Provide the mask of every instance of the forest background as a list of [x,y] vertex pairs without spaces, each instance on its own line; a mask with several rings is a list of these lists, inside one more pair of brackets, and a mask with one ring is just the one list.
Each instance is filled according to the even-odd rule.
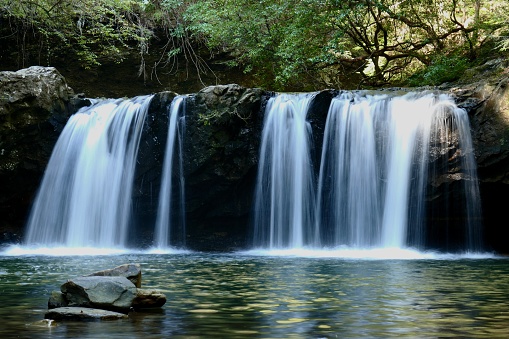
[[505,0],[202,0],[0,0],[0,69],[15,70],[33,65],[54,66],[68,79],[72,87],[92,95],[108,95],[107,87],[119,87],[114,94],[131,95],[167,89],[189,94],[205,86],[235,82],[245,86],[277,91],[313,91],[327,88],[344,89],[367,89],[384,87],[437,85],[458,79],[470,69],[493,58],[507,58],[509,49],[509,2]]

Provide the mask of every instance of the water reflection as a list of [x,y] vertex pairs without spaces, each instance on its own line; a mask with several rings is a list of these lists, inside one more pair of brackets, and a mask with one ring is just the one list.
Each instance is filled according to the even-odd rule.
[[[136,254],[85,257],[11,256],[0,256],[0,315],[2,322],[0,333],[1,337],[40,338],[126,338],[272,338],[276,337],[295,338],[425,337],[501,337],[509,332],[509,259],[409,260],[362,260],[330,258],[309,258],[180,253],[160,255]],[[64,322],[52,327],[40,322],[46,310],[49,294],[69,278],[105,268],[116,266],[128,262],[141,263],[143,272],[143,286],[162,289],[168,297],[168,303],[160,310],[132,314],[128,320],[109,322],[92,322],[88,323]]]

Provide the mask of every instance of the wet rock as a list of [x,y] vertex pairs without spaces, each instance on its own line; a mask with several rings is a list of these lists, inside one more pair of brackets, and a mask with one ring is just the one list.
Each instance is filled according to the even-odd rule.
[[457,98],[458,104],[466,109],[469,115],[476,160],[482,206],[482,219],[484,238],[488,250],[493,250],[500,253],[509,253],[509,245],[505,239],[506,216],[505,212],[506,206],[505,199],[499,198],[509,195],[509,60],[497,59],[470,70],[465,78],[454,84],[447,90]]
[[161,291],[153,289],[142,289],[138,288],[136,297],[133,301],[132,305],[134,309],[153,308],[162,307],[166,302],[166,297]]
[[59,291],[53,291],[50,296],[49,300],[48,301],[48,309],[50,309],[69,306],[68,305],[68,303],[64,296],[64,294]]
[[170,107],[173,100],[178,94],[168,91],[155,94],[150,103],[144,124],[139,147],[134,181],[133,182],[133,210],[132,219],[134,220],[133,224],[140,225],[144,227],[134,228],[129,232],[129,237],[128,241],[134,246],[139,247],[151,247],[153,239],[152,232],[158,208],[158,201],[156,197],[159,197],[161,183],[162,171],[168,134],[169,112]]
[[61,292],[53,291],[48,301],[48,309],[57,311],[47,313],[46,319],[72,319],[76,320],[97,319],[114,319],[119,317],[114,314],[99,312],[99,310],[111,311],[126,314],[133,310],[139,310],[151,308],[161,308],[166,302],[166,296],[161,291],[154,289],[145,289],[137,288],[135,284],[141,285],[141,266],[137,264],[124,264],[111,269],[102,270],[87,276],[70,279],[61,286]]
[[248,220],[252,205],[253,194],[256,177],[260,138],[263,121],[263,113],[261,109],[265,92],[259,89],[250,89],[232,84],[208,87],[189,97],[186,103],[186,124],[184,148],[184,157],[187,225],[188,235],[193,241],[186,243],[189,247],[202,250],[229,250],[245,246]]
[[132,306],[134,300],[137,294],[136,286],[125,277],[112,277],[91,276],[87,277],[82,277],[69,280],[61,286],[61,290],[69,306],[80,307],[85,307],[96,308],[115,311],[124,313],[128,313]]
[[108,269],[92,273],[88,276],[110,276],[108,277],[117,276],[121,276],[126,278],[132,282],[137,288],[141,288],[141,266],[138,264],[124,264],[111,269]]
[[60,320],[99,320],[112,320],[128,318],[126,314],[106,310],[90,308],[80,307],[62,307],[58,308],[52,309],[45,313],[45,319]]

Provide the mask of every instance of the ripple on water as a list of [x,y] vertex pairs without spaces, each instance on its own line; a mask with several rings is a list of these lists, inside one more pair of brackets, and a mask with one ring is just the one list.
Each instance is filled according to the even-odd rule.
[[[59,338],[78,337],[83,338],[120,337],[128,333],[141,338],[158,338],[163,337],[190,338],[298,337],[302,338],[323,337],[462,337],[493,338],[509,332],[509,279],[509,259],[496,260],[479,258],[380,260],[355,260],[331,257],[305,257],[243,254],[213,254],[199,253],[153,254],[136,253],[89,256],[54,256],[18,255],[0,256],[0,315],[4,326],[0,330],[0,337],[14,337],[20,334],[27,338]],[[68,278],[119,265],[128,262],[142,263],[143,287],[163,289],[169,298],[160,312],[138,313],[123,323],[66,323],[49,329],[35,324],[43,318],[50,292],[57,289]]]

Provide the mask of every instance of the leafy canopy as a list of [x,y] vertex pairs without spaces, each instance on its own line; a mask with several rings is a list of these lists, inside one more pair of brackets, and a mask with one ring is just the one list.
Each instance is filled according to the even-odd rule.
[[[277,90],[311,90],[327,87],[344,88],[401,84],[410,79],[408,84],[430,84],[453,79],[478,60],[484,50],[509,51],[509,4],[503,0],[201,0],[0,0],[0,38],[17,46],[16,54],[20,68],[33,61],[50,64],[54,56],[64,54],[77,58],[86,69],[107,62],[122,62],[127,54],[137,53],[140,61],[139,75],[165,67],[170,73],[184,63],[185,68],[192,69],[199,75],[210,70],[210,61],[219,61],[234,69],[240,69],[260,85]],[[158,54],[157,62],[147,67],[146,56]],[[151,49],[155,42],[162,43],[163,48]]]

